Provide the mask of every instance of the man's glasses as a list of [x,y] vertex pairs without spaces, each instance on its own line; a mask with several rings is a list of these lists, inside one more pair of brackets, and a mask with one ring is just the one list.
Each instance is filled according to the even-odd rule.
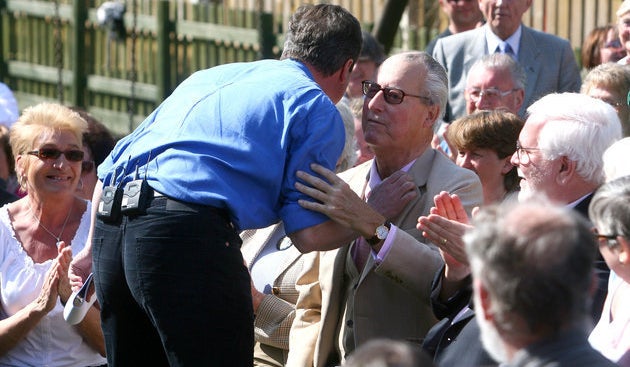
[[425,100],[429,104],[431,104],[431,99],[428,97],[416,95],[409,94],[397,88],[393,88],[383,87],[377,83],[372,81],[366,80],[362,82],[362,91],[365,96],[369,98],[373,98],[379,91],[383,91],[383,95],[385,100],[388,104],[401,104],[406,96],[410,96]]
[[538,148],[530,148],[522,147],[518,141],[516,144],[516,149],[515,151],[520,164],[526,165],[530,163],[531,160],[529,155],[529,151],[540,150],[542,149]]
[[27,154],[36,156],[43,160],[55,160],[59,158],[63,154],[68,161],[75,162],[79,162],[83,160],[84,154],[83,150],[72,150],[62,151],[58,149],[52,148],[44,148],[36,150],[27,152]]
[[81,167],[82,171],[80,172],[83,174],[87,174],[91,173],[94,169],[95,165],[95,162],[93,161],[83,161]]
[[495,100],[504,97],[517,90],[519,90],[515,88],[507,91],[502,91],[496,88],[481,89],[477,88],[471,88],[466,90],[466,92],[469,97],[473,102],[477,102],[483,97],[490,100]]

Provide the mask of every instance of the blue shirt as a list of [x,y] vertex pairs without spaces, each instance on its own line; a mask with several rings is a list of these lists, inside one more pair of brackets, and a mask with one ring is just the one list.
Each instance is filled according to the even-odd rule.
[[226,64],[194,73],[187,79],[131,134],[120,140],[106,160],[98,167],[98,176],[105,186],[131,181],[138,170],[138,178],[146,178],[152,188],[177,200],[228,209],[235,225],[241,230],[264,227],[283,219],[287,234],[328,220],[325,216],[302,208],[297,204],[297,199],[309,199],[294,188],[296,170],[302,170],[314,174],[308,165],[318,163],[333,171],[345,141],[344,126],[336,107],[315,81],[306,66],[294,60],[264,60],[255,62]]

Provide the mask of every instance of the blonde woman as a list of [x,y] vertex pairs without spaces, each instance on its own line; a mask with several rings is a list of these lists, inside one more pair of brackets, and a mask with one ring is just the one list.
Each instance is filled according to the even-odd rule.
[[78,114],[59,104],[43,103],[26,109],[10,131],[10,138],[18,181],[27,196],[0,208],[0,365],[41,366],[99,366],[105,364],[103,335],[101,331],[99,310],[93,306],[83,321],[73,327],[63,319],[63,308],[72,293],[67,275],[71,257],[85,246],[90,223],[90,203],[74,195],[81,176],[81,164],[84,154],[82,150],[82,134],[88,125]]

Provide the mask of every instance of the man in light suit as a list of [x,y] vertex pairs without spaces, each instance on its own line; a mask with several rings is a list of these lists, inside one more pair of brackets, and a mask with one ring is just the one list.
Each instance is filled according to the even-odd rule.
[[[296,283],[300,291],[295,319],[290,334],[289,366],[313,365],[319,367],[343,363],[347,355],[359,346],[374,338],[387,338],[420,343],[426,332],[436,321],[432,313],[429,297],[432,279],[442,263],[436,247],[426,241],[415,227],[419,216],[427,213],[433,204],[433,197],[443,190],[457,192],[468,211],[482,203],[481,183],[473,172],[459,167],[438,151],[431,149],[434,124],[443,113],[447,97],[447,82],[445,70],[429,55],[423,52],[409,52],[392,56],[380,66],[377,81],[364,81],[363,129],[366,141],[375,152],[375,158],[337,176],[329,170],[314,165],[314,171],[320,174],[321,179],[301,172],[297,175],[305,184],[296,184],[297,189],[318,201],[300,201],[300,205],[327,215],[338,223],[356,222],[359,216],[366,225],[366,230],[348,237],[349,244],[337,250],[322,252]],[[365,261],[361,260],[365,249]]]
[[[253,308],[254,314],[254,366],[274,366],[281,367],[286,365],[289,347],[289,333],[295,314],[295,306],[298,296],[298,291],[295,285],[298,277],[302,272],[305,264],[318,256],[317,251],[306,254],[301,253],[286,234],[283,221],[264,228],[240,232],[243,242],[241,248],[243,259],[251,275]],[[336,171],[341,172],[353,167],[357,158],[355,150],[356,142],[354,135],[354,118],[349,106],[342,100],[336,104],[345,126],[346,137],[344,148],[336,166]]]
[[516,58],[525,70],[527,76],[524,102],[519,112],[519,116],[524,116],[525,109],[537,99],[551,92],[579,92],[581,80],[578,66],[570,44],[567,40],[526,27],[522,23],[521,18],[531,5],[533,0],[478,0],[480,8],[486,19],[486,24],[482,27],[438,40],[432,55],[447,69],[450,90],[446,121],[451,121],[465,114],[464,90],[467,73],[473,63],[484,55],[498,51],[511,54]]
[[295,286],[295,282],[302,270],[305,258],[303,254],[294,246],[286,235],[284,225],[280,223],[261,229],[244,231],[240,234],[243,242],[241,249],[244,260],[252,275],[252,298],[255,317],[254,322],[254,334],[256,342],[254,346],[254,366],[283,366],[286,362],[289,346],[289,331],[295,312],[294,306],[298,296]]

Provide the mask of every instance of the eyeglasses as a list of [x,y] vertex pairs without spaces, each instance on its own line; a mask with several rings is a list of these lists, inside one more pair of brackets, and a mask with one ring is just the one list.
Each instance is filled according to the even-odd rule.
[[619,102],[615,102],[609,99],[603,98],[597,98],[599,99],[604,102],[605,102],[610,105],[616,108],[626,105],[623,103]]
[[592,96],[592,97],[600,100],[616,108],[622,107],[623,106],[630,105],[630,92],[629,92],[626,99],[626,103],[620,102],[616,102],[608,98],[600,97],[596,96]]
[[409,94],[399,89],[395,88],[391,88],[383,87],[377,83],[372,81],[364,80],[366,81],[362,81],[362,91],[365,96],[369,98],[373,98],[379,91],[383,91],[383,95],[385,100],[388,104],[401,104],[406,96],[414,97],[425,100],[427,103],[431,104],[431,99],[428,97],[416,95]]
[[520,164],[527,165],[531,160],[529,155],[529,151],[539,150],[543,150],[539,148],[530,148],[522,147],[518,141],[516,144],[516,149],[515,151]]
[[619,20],[618,25],[624,28],[630,28],[630,19],[626,18]]
[[27,154],[36,156],[43,160],[55,160],[59,158],[63,154],[68,161],[75,162],[79,162],[83,160],[84,154],[83,150],[72,150],[62,151],[58,149],[52,148],[43,148],[41,149],[27,152]]
[[599,234],[596,228],[593,228],[592,230],[595,238],[598,242],[600,245],[605,242],[606,246],[610,249],[612,249],[618,246],[617,237],[619,236],[615,234],[605,235],[607,234]]
[[92,172],[95,166],[95,162],[93,161],[83,161],[81,167],[82,171],[80,172],[83,174],[88,174]]
[[494,100],[504,97],[519,89],[515,88],[506,91],[502,91],[496,88],[481,89],[477,88],[469,88],[466,92],[470,99],[474,102],[478,102],[484,95],[487,99]]
[[604,43],[603,48],[610,48],[617,49],[622,47],[621,41],[617,39]]

